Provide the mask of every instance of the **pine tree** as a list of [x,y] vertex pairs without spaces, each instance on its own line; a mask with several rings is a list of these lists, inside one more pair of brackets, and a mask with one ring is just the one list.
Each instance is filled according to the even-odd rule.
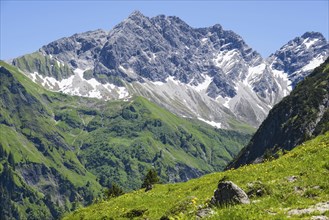
[[0,159],[4,158],[5,150],[4,150],[2,145],[0,142]]
[[155,169],[150,169],[145,177],[142,185],[141,188],[146,188],[146,191],[150,190],[151,189],[152,189],[153,184],[155,184],[159,182],[159,178]]
[[14,157],[11,151],[8,156],[8,161],[13,170],[15,170],[15,162]]
[[115,197],[117,197],[124,194],[124,192],[120,186],[115,183],[113,183],[112,182],[111,187],[108,188],[105,192],[105,196],[109,199]]

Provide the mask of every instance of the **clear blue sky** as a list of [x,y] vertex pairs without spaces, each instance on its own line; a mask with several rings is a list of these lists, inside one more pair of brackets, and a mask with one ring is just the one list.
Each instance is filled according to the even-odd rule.
[[67,37],[79,33],[100,28],[108,31],[127,17],[133,10],[139,10],[145,15],[151,17],[161,14],[178,16],[193,27],[207,27],[218,23],[222,25],[224,29],[231,30],[242,36],[246,43],[266,57],[277,50],[284,44],[307,31],[317,31],[322,33],[328,40],[329,36],[328,32],[329,26],[328,22],[329,6],[328,0],[276,1],[203,1],[119,1],[66,1],[62,0],[54,1],[22,1],[1,0],[1,49],[0,58],[5,60],[36,51],[42,46],[62,37]]

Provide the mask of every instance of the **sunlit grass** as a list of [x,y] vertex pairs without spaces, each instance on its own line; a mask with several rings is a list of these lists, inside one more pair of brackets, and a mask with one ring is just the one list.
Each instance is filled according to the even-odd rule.
[[[288,210],[295,208],[306,208],[319,202],[329,201],[329,131],[327,133],[303,144],[274,161],[269,161],[262,164],[244,166],[238,169],[217,173],[207,175],[198,179],[194,179],[184,183],[160,185],[156,185],[153,190],[146,192],[139,190],[107,201],[103,201],[78,210],[65,217],[64,219],[125,219],[125,214],[132,210],[148,210],[143,213],[143,218],[154,219],[160,219],[163,215],[174,219],[193,219],[198,209],[206,206],[214,191],[219,180],[225,176],[246,191],[248,191],[248,183],[259,181],[269,189],[269,195],[265,195],[260,197],[251,197],[251,205],[240,205],[224,208],[214,208],[215,214],[208,219],[286,219]],[[291,176],[295,177],[295,181],[288,181]],[[293,216],[288,219],[296,218],[299,216]]]

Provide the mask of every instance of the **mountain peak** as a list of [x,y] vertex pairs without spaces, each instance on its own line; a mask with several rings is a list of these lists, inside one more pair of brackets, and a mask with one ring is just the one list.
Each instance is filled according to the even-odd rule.
[[215,30],[223,30],[222,26],[220,24],[216,24],[211,27]]
[[137,10],[133,11],[129,16],[128,19],[134,20],[138,19],[142,19],[147,18],[146,16],[139,11]]
[[320,32],[316,32],[312,31],[310,32],[306,32],[300,37],[304,39],[309,38],[317,38],[324,39],[324,37]]

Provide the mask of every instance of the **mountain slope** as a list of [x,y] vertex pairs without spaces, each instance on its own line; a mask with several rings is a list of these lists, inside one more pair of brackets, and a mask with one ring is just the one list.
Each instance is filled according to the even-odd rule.
[[282,72],[286,73],[289,80],[294,88],[300,80],[302,80],[313,71],[314,67],[315,68],[325,61],[325,58],[328,56],[329,44],[325,44],[326,40],[323,35],[317,32],[306,32],[305,34],[290,41],[273,54],[268,58],[268,62],[274,72]]
[[224,128],[239,129],[236,124],[245,123],[253,127],[258,127],[272,107],[291,91],[297,82],[304,78],[317,63],[324,61],[329,54],[329,45],[326,39],[319,33],[308,32],[285,45],[268,59],[264,59],[254,50],[247,45],[240,36],[232,31],[224,30],[219,24],[205,28],[193,28],[177,17],[160,15],[152,18],[147,17],[136,11],[108,32],[100,30],[92,31],[61,39],[44,46],[37,52],[14,59],[12,63],[21,69],[32,79],[47,88],[56,91],[61,91],[68,94],[91,97],[108,100],[113,99],[125,99],[136,94],[147,98],[176,114],[185,117],[198,118],[218,127]]
[[[232,181],[248,193],[255,196],[250,196],[251,204],[247,205],[240,205],[218,208],[212,208],[213,212],[207,219],[311,219],[311,216],[318,216],[321,214],[317,210],[313,212],[307,212],[302,215],[293,215],[297,210],[302,211],[317,204],[327,204],[329,200],[329,187],[328,183],[329,167],[329,134],[328,131],[325,135],[321,135],[310,141],[304,143],[276,160],[258,164],[245,166],[234,170],[211,174],[183,183],[157,185],[150,191],[139,190],[119,197],[97,203],[85,208],[82,208],[64,217],[64,219],[130,219],[135,215],[137,219],[177,219],[195,219],[199,210],[207,206],[217,186],[219,180],[224,178]],[[328,216],[328,209],[324,209],[322,215]],[[256,195],[253,192],[260,189],[261,194]]]
[[53,113],[47,104],[45,99],[47,91],[36,85],[20,73],[14,68],[2,62],[0,64],[0,76],[1,80],[0,93],[0,123],[1,131],[0,139],[1,155],[1,199],[4,205],[1,205],[1,218],[6,219],[12,217],[19,219],[39,219],[43,218],[48,219],[57,218],[66,210],[71,210],[73,203],[78,201],[80,197],[84,199],[78,203],[86,204],[91,203],[93,199],[100,191],[101,187],[96,181],[96,177],[85,169],[76,157],[72,149],[65,138],[65,134],[57,127],[53,117]]
[[[180,118],[141,97],[133,97],[125,101],[114,101],[108,102],[96,99],[69,96],[48,91],[34,83],[15,68],[0,61],[0,121],[1,133],[0,137],[1,155],[1,196],[6,206],[1,206],[1,212],[6,219],[13,215],[22,218],[29,218],[46,219],[57,218],[65,211],[72,210],[81,204],[88,204],[100,195],[102,187],[107,187],[112,183],[120,184],[125,190],[132,190],[140,187],[144,175],[152,166],[156,169],[162,182],[171,182],[184,181],[208,173],[224,169],[226,165],[239,151],[248,140],[251,135],[226,130],[216,129],[202,122],[193,120]],[[38,205],[43,208],[38,209]]]
[[275,153],[280,150],[290,150],[306,140],[323,133],[329,130],[329,58],[321,66],[317,68],[303,81],[299,83],[294,91],[271,110],[268,116],[259,128],[247,146],[240,152],[238,156],[229,167],[238,167],[245,164],[262,161],[267,156]]

